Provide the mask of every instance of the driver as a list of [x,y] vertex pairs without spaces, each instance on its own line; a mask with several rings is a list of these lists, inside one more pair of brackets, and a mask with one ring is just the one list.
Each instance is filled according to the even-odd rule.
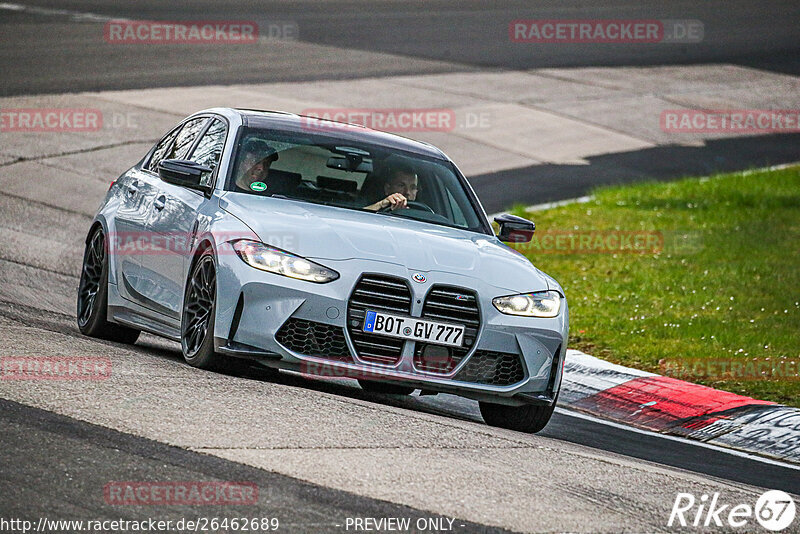
[[243,148],[245,154],[239,166],[240,172],[236,180],[236,185],[240,188],[249,191],[263,191],[267,182],[270,167],[279,157],[277,152],[264,141],[256,139],[251,139],[246,142]]
[[411,167],[406,165],[399,165],[390,169],[384,185],[384,192],[387,196],[381,200],[363,208],[372,211],[377,211],[383,209],[389,209],[394,210],[407,208],[407,201],[415,201],[418,191],[418,177]]

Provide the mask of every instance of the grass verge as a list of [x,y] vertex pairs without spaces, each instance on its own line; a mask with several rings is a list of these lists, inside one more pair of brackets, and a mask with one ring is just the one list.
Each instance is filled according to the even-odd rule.
[[676,181],[603,188],[594,192],[592,201],[528,214],[519,206],[512,213],[534,219],[538,227],[533,242],[515,247],[563,285],[570,307],[570,346],[610,361],[762,399],[800,407],[800,172],[800,166],[779,170],[752,171]]

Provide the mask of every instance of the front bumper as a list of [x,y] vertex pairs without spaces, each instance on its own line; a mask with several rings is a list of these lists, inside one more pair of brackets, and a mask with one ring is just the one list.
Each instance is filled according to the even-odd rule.
[[[353,378],[402,383],[431,392],[452,393],[479,400],[510,404],[552,404],[560,387],[568,330],[568,311],[565,299],[559,316],[551,319],[507,316],[500,313],[491,304],[492,298],[508,293],[507,289],[497,288],[472,277],[437,271],[424,272],[426,283],[414,282],[412,277],[416,272],[394,263],[355,261],[320,261],[341,274],[339,280],[325,284],[315,284],[255,270],[234,256],[219,257],[215,343],[219,351],[229,355],[256,359],[267,365],[325,378]],[[462,288],[465,295],[474,295],[480,318],[472,345],[457,358],[452,352],[439,367],[421,364],[424,350],[411,341],[399,342],[397,354],[385,361],[368,356],[358,338],[357,313],[350,298],[364,273],[404,281],[410,298],[408,315],[418,317],[428,312],[426,301],[434,288]]]

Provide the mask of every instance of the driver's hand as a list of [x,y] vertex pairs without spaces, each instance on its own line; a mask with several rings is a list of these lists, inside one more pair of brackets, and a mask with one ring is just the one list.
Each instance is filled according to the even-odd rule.
[[389,208],[393,211],[398,209],[407,208],[407,200],[405,196],[400,193],[393,193],[381,201],[381,209]]

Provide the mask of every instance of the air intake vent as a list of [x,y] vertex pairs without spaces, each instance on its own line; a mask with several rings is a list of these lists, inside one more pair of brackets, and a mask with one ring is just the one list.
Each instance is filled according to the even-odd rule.
[[359,358],[365,361],[382,364],[393,365],[400,361],[404,341],[400,339],[364,333],[363,328],[366,310],[381,311],[406,315],[410,314],[412,299],[410,290],[406,282],[402,279],[380,275],[363,275],[356,285],[348,304],[348,330]]
[[451,372],[469,352],[476,340],[480,324],[480,315],[476,295],[473,291],[461,288],[448,286],[434,286],[428,294],[423,308],[422,317],[426,319],[461,324],[465,325],[464,344],[459,348],[435,346],[419,342],[415,346],[414,363],[415,367],[420,370],[445,374]]
[[353,360],[348,349],[343,330],[339,327],[290,317],[279,330],[276,335],[276,340],[290,350],[306,356],[311,356],[344,362],[352,362]]
[[555,352],[553,354],[553,358],[550,371],[547,388],[547,392],[552,395],[554,392],[555,387],[555,383],[561,370],[562,363],[561,358],[561,349],[562,345],[559,345]]
[[505,386],[514,384],[523,380],[525,375],[524,368],[519,354],[494,352],[478,350],[472,355],[467,363],[453,379],[460,381],[471,382],[499,386]]

